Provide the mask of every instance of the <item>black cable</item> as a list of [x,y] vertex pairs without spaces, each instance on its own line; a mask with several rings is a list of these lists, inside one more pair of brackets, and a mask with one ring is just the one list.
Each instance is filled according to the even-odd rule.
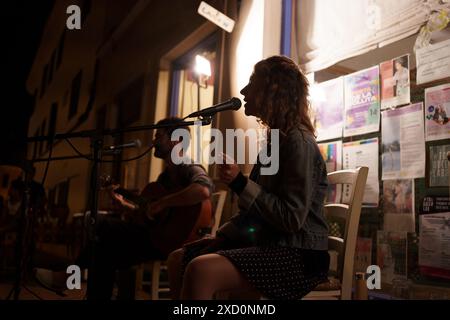
[[102,160],[102,162],[124,162],[133,161],[143,157],[148,153],[150,152],[153,147],[154,146],[151,146],[144,151],[144,152],[137,156],[132,158],[127,159],[113,160]]
[[49,153],[43,177],[41,183],[43,185],[44,185],[47,175],[49,166],[51,159],[53,148],[53,139],[49,140]]
[[89,157],[86,156],[79,151],[72,143],[68,138],[66,138],[64,139],[77,154],[79,156],[82,158],[92,161],[93,161],[93,159]]
[[[127,159],[107,160],[101,160],[98,162],[102,163],[106,163],[123,162],[127,162],[137,160],[143,157],[148,153],[150,152],[153,147],[154,146],[151,146],[148,148],[142,153],[137,156]],[[67,137],[65,140],[77,154],[79,156],[83,158],[88,160],[93,161],[93,159],[82,154],[71,142]]]

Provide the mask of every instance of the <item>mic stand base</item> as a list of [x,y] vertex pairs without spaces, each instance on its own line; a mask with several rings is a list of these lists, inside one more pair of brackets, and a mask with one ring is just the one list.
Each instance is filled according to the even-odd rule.
[[96,250],[97,238],[96,231],[98,208],[98,194],[100,187],[99,172],[104,141],[104,137],[99,133],[91,137],[91,146],[93,158],[93,164],[91,174],[91,189],[90,214],[87,227],[88,245],[91,249],[90,263],[89,274],[87,284],[87,294],[93,290],[93,279],[95,279],[97,270],[95,266]]
[[19,300],[21,289],[22,287],[40,300],[44,300],[26,286],[23,284],[26,273],[31,261],[32,245],[34,244],[33,240],[35,221],[36,217],[34,216],[29,217],[30,213],[34,215],[35,214],[34,210],[30,210],[31,189],[30,185],[31,183],[28,171],[25,171],[25,191],[22,200],[21,208],[20,210],[21,214],[18,227],[18,233],[16,245],[17,250],[16,257],[16,271],[14,285],[5,300],[9,300],[13,295],[13,300]]

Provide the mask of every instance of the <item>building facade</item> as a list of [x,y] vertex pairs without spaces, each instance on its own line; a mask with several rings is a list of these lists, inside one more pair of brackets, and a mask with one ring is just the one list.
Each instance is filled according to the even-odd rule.
[[[264,56],[279,53],[281,1],[251,1],[217,0],[207,3],[235,20],[236,24],[232,34],[223,30],[197,13],[200,1],[188,0],[171,1],[170,6],[164,1],[135,0],[105,1],[64,1],[56,1],[47,24],[27,82],[27,90],[36,97],[34,112],[30,120],[29,136],[49,135],[95,129],[114,129],[155,123],[166,116],[185,116],[191,112],[238,95],[250,75],[253,64]],[[90,141],[86,138],[73,138],[68,141],[38,142],[29,145],[28,157],[35,160],[37,181],[43,177],[51,148],[52,158],[69,157],[62,160],[50,161],[45,183],[50,205],[69,206],[71,214],[86,211],[91,190],[89,180],[92,162],[83,158],[74,158],[78,153],[90,155]],[[105,137],[105,145],[119,144],[138,139],[142,142],[142,148],[125,150],[119,156],[103,158],[110,161],[101,165],[102,172],[112,176],[126,188],[139,190],[159,175],[163,163],[151,155],[146,155],[135,161],[115,162],[137,156],[149,146],[153,132],[143,131]],[[215,117],[212,126],[222,129],[239,127],[244,129],[257,125],[253,120],[247,120],[241,111],[234,113],[229,111]],[[200,80],[193,71],[194,59],[199,53],[211,62],[212,76]],[[68,30],[66,22],[70,14],[66,13],[67,7],[76,3],[81,10],[81,29]]]

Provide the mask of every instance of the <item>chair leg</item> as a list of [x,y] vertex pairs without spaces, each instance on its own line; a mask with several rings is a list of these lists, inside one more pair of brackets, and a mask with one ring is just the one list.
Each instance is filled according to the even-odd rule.
[[143,264],[141,264],[136,267],[136,290],[142,290],[143,286],[143,277],[144,269]]
[[151,299],[154,300],[159,300],[159,293],[160,277],[161,265],[161,261],[157,260],[152,262],[152,273],[151,292]]

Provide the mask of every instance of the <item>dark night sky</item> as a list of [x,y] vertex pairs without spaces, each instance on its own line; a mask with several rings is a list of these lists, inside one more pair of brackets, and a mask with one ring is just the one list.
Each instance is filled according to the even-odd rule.
[[2,2],[1,19],[2,59],[2,75],[0,115],[0,163],[9,163],[16,164],[21,162],[24,155],[24,142],[27,132],[28,119],[33,103],[33,99],[26,91],[25,82],[39,44],[45,23],[52,8],[54,1],[46,0],[16,0]]

